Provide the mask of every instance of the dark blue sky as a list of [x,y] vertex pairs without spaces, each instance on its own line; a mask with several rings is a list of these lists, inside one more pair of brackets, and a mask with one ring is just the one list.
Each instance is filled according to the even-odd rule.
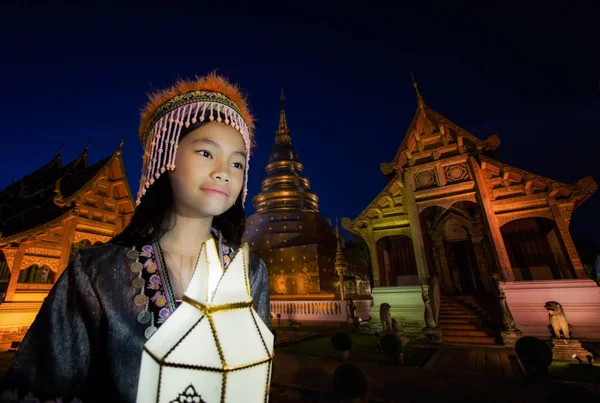
[[[392,159],[416,109],[409,71],[414,72],[427,104],[482,139],[494,133],[501,137],[500,159],[509,164],[570,184],[590,174],[600,181],[599,147],[600,141],[600,35],[597,30],[598,9],[575,7],[549,8],[549,4],[500,9],[488,4],[468,7],[426,6],[349,6],[339,2],[295,2],[298,6],[238,7],[229,2],[227,8],[179,2],[177,6],[149,2],[108,6],[107,2],[83,6],[55,1],[52,8],[24,1],[0,5],[0,91],[3,101],[0,110],[1,135],[0,188],[23,176],[50,160],[64,143],[63,161],[70,161],[84,149],[89,137],[93,140],[89,155],[92,163],[112,153],[125,136],[124,158],[132,192],[136,194],[141,164],[141,147],[137,138],[139,112],[148,91],[169,85],[177,78],[204,74],[215,69],[237,82],[248,92],[252,109],[257,117],[257,148],[251,163],[249,194],[253,197],[259,190],[277,126],[280,88],[285,87],[287,116],[293,139],[313,188],[319,196],[321,212],[330,217],[356,217],[386,184],[378,164]],[[600,194],[596,194],[574,213],[572,225],[573,236],[600,244]]]

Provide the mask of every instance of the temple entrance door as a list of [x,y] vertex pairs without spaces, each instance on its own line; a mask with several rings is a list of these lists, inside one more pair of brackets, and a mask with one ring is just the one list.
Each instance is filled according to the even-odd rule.
[[470,240],[447,242],[444,248],[446,252],[449,267],[452,278],[452,282],[456,293],[469,295],[483,290],[481,279],[479,275],[479,270],[472,244]]

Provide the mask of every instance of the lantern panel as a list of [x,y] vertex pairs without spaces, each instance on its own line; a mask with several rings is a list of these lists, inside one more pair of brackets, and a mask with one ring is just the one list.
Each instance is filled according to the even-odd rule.
[[[196,394],[203,402],[212,403],[217,403],[221,401],[221,397],[224,373],[220,372],[200,371],[191,371],[188,369],[162,366],[160,381],[160,395],[157,402],[162,403],[179,402],[180,395],[185,395],[189,387],[192,386]],[[185,401],[194,401],[195,400],[182,400]]]
[[271,361],[241,370],[232,371],[227,373],[227,377],[225,391],[225,402],[249,402],[256,403],[266,401],[268,380],[270,373]]
[[189,305],[184,303],[178,309],[174,311],[168,319],[170,324],[168,328],[164,326],[159,327],[158,329],[146,343],[145,347],[149,350],[159,359],[163,359],[168,352],[173,348],[178,341],[182,339],[187,332],[198,322],[203,315],[199,310]]
[[261,337],[252,317],[251,308],[246,308],[229,311],[224,311],[213,314],[213,319],[217,335],[228,367],[235,367],[261,361],[269,357],[263,346],[263,342]]
[[223,370],[223,366],[215,342],[208,318],[204,316],[194,327],[177,345],[165,358],[165,362],[169,363],[190,365],[197,366],[211,367],[219,370]]
[[233,301],[239,302],[248,301],[252,298],[249,294],[249,278],[247,262],[248,249],[247,245],[238,251],[234,258],[230,263],[223,275],[216,289],[215,294],[211,302],[212,305],[217,305],[229,303]]
[[140,379],[152,380],[149,382],[139,382],[138,388],[137,399],[138,402],[153,402],[157,401],[158,385],[154,380],[159,379],[160,373],[160,365],[144,350],[142,357],[142,361],[140,371]]
[[257,325],[259,329],[261,335],[267,347],[268,353],[271,356],[273,356],[274,338],[273,334],[254,309],[252,309],[252,314]]

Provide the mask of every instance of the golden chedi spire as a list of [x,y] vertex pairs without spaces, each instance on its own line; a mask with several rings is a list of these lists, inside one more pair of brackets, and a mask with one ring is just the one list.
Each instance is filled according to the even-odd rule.
[[279,122],[278,129],[276,133],[276,138],[275,142],[279,145],[284,145],[291,144],[290,132],[288,127],[287,122],[285,111],[285,100],[284,91],[282,87],[280,98],[280,117]]
[[266,166],[267,176],[262,182],[261,191],[253,200],[254,205],[257,212],[262,212],[280,210],[293,210],[318,212],[318,197],[311,191],[309,181],[302,172],[304,168],[299,160],[297,151],[291,143],[290,131],[287,122],[284,105],[285,97],[282,89],[280,98],[281,104],[279,124],[276,134],[275,143],[270,153],[268,166]]

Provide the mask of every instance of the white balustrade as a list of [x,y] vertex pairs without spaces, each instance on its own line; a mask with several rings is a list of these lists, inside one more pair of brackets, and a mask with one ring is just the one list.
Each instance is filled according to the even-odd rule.
[[336,300],[328,301],[271,301],[270,305],[273,321],[277,321],[277,314],[281,315],[280,319],[283,321],[328,322],[347,322],[348,318],[347,307],[346,301]]

